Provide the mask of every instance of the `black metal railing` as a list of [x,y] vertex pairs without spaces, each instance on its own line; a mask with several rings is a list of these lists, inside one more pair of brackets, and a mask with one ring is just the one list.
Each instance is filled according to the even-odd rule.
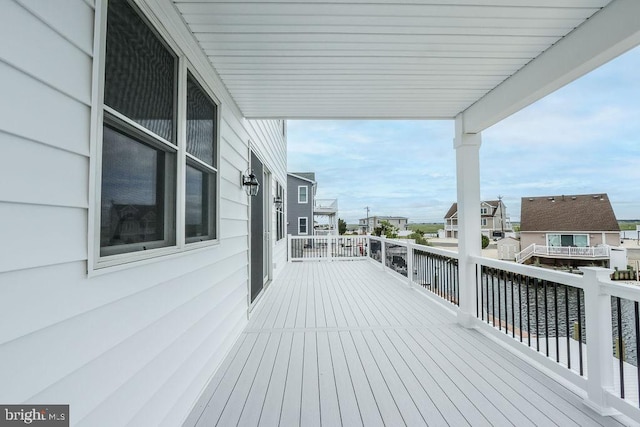
[[582,289],[551,281],[486,266],[479,266],[477,278],[477,317],[540,352],[584,376],[586,368],[583,356],[583,347],[586,343],[586,327],[584,311],[584,293]]
[[[637,398],[640,387],[640,363],[638,363],[638,356],[640,353],[640,327],[639,302],[615,296],[611,296],[612,316],[613,355],[617,362],[617,366],[619,383],[618,387],[620,399],[629,399],[629,394],[628,385],[632,385],[635,389],[631,394]],[[635,402],[640,408],[640,402]]]
[[430,252],[426,249],[421,249],[413,248],[413,257],[414,282],[418,284],[427,290],[456,305],[459,305],[459,279],[458,260],[455,258],[437,254]]

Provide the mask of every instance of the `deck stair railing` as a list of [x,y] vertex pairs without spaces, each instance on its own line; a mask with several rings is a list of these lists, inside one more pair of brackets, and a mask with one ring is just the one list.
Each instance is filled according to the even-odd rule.
[[577,258],[606,258],[610,256],[609,246],[582,247],[550,246],[532,244],[516,255],[516,261],[522,263],[535,255],[550,257]]

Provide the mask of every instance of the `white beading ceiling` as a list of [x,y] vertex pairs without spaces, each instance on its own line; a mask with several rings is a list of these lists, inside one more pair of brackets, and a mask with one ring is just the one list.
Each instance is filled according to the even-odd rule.
[[[601,9],[609,4],[609,0],[406,0],[261,1],[174,0],[175,5],[245,116],[251,118],[436,118],[450,119],[463,112],[513,75],[590,19],[602,14]],[[542,64],[541,73],[549,73],[549,81],[557,86],[566,83],[566,74],[553,75],[553,64]],[[505,111],[495,112],[496,117],[509,114],[509,107],[489,98],[487,106]],[[591,38],[600,36],[593,29],[574,42],[576,46],[593,42]],[[526,98],[526,81],[514,88],[514,96]],[[574,68],[588,62],[588,58],[575,59],[569,54],[568,63]],[[495,122],[495,118],[477,118],[479,128]],[[629,9],[638,0],[612,0]],[[606,43],[602,50],[618,45],[625,35]],[[640,22],[635,22],[635,29],[626,31],[637,35]],[[516,99],[510,101],[511,109],[518,108]],[[539,90],[542,83],[535,83],[532,93]],[[567,52],[579,51],[568,44]],[[633,22],[619,25],[634,26]],[[601,19],[608,26],[610,20]]]

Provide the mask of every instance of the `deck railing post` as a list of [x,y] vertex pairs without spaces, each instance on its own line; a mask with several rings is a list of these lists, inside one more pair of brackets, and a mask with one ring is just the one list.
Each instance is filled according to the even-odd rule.
[[382,270],[384,271],[386,267],[386,236],[382,235],[380,236],[381,242],[381,260]]
[[613,390],[613,370],[611,308],[611,296],[601,291],[601,282],[606,281],[609,277],[611,270],[597,267],[580,267],[584,274],[584,292],[586,335],[587,367],[587,399],[583,402],[601,415],[612,415],[618,412],[607,406],[605,390]]
[[334,238],[335,237],[330,234],[328,234],[327,237],[327,251],[328,249],[327,257],[329,262],[331,262],[333,259],[332,248],[333,250],[333,244],[335,243]]
[[292,236],[291,234],[287,234],[287,261],[290,262],[291,262],[292,254]]
[[408,242],[407,245],[407,272],[408,284],[411,289],[413,286],[413,254],[414,248],[412,244]]

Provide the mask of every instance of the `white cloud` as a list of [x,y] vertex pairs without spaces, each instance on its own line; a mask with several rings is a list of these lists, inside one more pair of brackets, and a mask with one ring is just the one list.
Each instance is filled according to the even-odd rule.
[[[492,200],[502,195],[513,219],[519,219],[521,198],[530,196],[608,192],[618,218],[640,218],[640,192],[636,189],[640,178],[640,81],[636,74],[640,66],[640,49],[636,49],[483,132],[483,144],[481,150],[481,197]],[[440,221],[456,196],[455,169],[455,153],[452,145],[453,123],[436,121],[292,121],[288,123],[289,171],[315,171],[318,182],[318,196],[322,198],[339,198],[340,216],[351,223],[365,215],[365,206],[369,206],[373,215],[406,215],[413,221]]]

